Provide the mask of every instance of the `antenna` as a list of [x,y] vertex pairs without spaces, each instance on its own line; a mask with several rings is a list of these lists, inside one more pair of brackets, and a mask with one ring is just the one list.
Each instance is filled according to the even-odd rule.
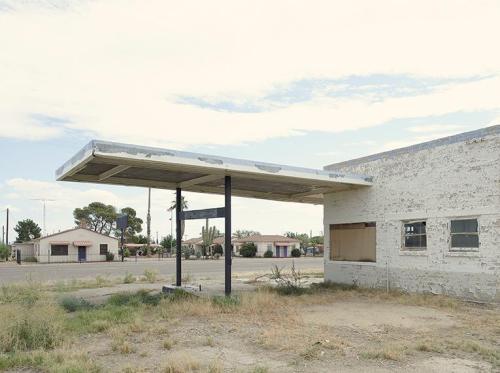
[[43,202],[43,234],[46,235],[47,235],[46,228],[46,202],[56,201],[54,200],[56,199],[40,198],[31,198],[31,200],[35,200]]

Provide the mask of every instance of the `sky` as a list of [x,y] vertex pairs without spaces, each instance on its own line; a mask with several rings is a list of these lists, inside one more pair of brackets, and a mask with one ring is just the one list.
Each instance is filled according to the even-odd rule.
[[[498,46],[500,2],[447,0],[431,1],[332,1],[296,0],[251,1],[81,0],[0,0],[0,224],[5,226],[5,208],[11,210],[11,229],[19,219],[31,218],[43,226],[41,198],[47,198],[46,232],[51,233],[74,226],[72,210],[98,200],[121,208],[131,205],[145,221],[148,190],[139,188],[55,182],[54,170],[92,139],[125,142],[314,168],[500,123],[500,50]],[[322,233],[322,206],[233,198],[233,229],[251,229],[266,234],[281,234],[287,231]],[[173,198],[172,191],[152,190],[152,232],[161,238],[172,230],[168,208]],[[186,193],[190,209],[223,206],[223,197]],[[185,238],[197,237],[201,229],[202,221],[188,221]],[[222,230],[224,221],[213,221]],[[16,239],[12,228],[9,239]]]

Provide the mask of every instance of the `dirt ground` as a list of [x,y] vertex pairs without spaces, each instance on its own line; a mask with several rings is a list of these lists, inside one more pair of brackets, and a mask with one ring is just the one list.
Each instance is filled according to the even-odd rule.
[[[211,315],[189,311],[184,315],[171,314],[166,321],[151,320],[155,327],[126,333],[124,339],[132,348],[132,352],[112,351],[116,335],[103,334],[82,339],[77,345],[108,371],[148,372],[161,370],[166,361],[182,361],[178,371],[241,372],[388,372],[392,371],[425,372],[475,372],[500,371],[494,356],[500,357],[500,312],[498,308],[465,304],[439,305],[415,305],[403,295],[387,298],[355,291],[334,293],[323,296],[307,296],[289,297],[283,302],[282,296],[272,293],[263,295],[265,299],[255,300],[275,309],[258,311],[263,316],[234,313]],[[470,348],[466,344],[474,341]],[[166,349],[165,340],[169,341]],[[478,339],[482,344],[475,344]],[[270,301],[268,297],[277,298]]]
[[[222,298],[199,297],[168,301],[162,300],[158,305],[137,308],[136,315],[127,323],[112,323],[92,331],[78,334],[55,351],[77,353],[87,358],[103,372],[244,372],[252,373],[275,372],[432,372],[500,372],[500,309],[498,305],[481,305],[462,302],[451,298],[428,295],[411,295],[371,290],[326,287],[299,295],[284,295],[258,284],[252,284],[253,290],[246,285],[245,290],[236,295],[234,304]],[[8,371],[27,371],[25,367]],[[104,321],[89,319],[90,324]],[[78,311],[68,317],[78,317]],[[152,285],[144,285],[151,292]],[[134,284],[133,291],[141,286]],[[127,289],[121,284],[120,291]],[[46,371],[67,371],[46,369]]]

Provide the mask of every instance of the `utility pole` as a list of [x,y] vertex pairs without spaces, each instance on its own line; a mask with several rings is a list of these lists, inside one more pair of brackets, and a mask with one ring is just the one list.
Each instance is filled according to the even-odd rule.
[[6,243],[5,242],[5,227],[6,226],[2,225],[2,244]]
[[41,201],[43,204],[43,235],[45,236],[47,235],[46,226],[46,202],[56,201],[54,199],[40,198],[34,198],[30,200],[34,200]]
[[6,242],[5,242],[8,247],[9,243],[9,236],[8,238],[9,232],[9,208],[7,208],[6,211],[6,233],[5,238],[6,236]]

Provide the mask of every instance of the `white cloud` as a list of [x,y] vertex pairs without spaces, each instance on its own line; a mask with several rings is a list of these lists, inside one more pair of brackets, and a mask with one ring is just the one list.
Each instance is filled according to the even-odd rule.
[[[228,96],[257,95],[280,83],[303,78],[337,77],[355,74],[393,73],[440,77],[499,74],[500,50],[495,48],[500,5],[497,1],[468,2],[464,1],[375,2],[291,2],[285,1],[244,3],[231,1],[209,2],[178,2],[162,1],[140,2],[110,0],[98,2],[67,2],[68,9],[55,11],[51,8],[14,6],[14,11],[0,13],[0,43],[2,50],[0,65],[0,136],[36,140],[61,136],[65,129],[85,130],[100,138],[137,143],[181,147],[187,144],[227,144],[300,134],[301,130],[341,131],[377,125],[391,119],[445,114],[450,112],[499,109],[500,78],[496,77],[476,82],[443,86],[431,94],[404,98],[392,98],[376,103],[361,99],[320,99],[265,113],[236,113],[218,112],[174,103],[177,95]],[[33,113],[69,119],[70,123],[53,125],[34,122]]]

